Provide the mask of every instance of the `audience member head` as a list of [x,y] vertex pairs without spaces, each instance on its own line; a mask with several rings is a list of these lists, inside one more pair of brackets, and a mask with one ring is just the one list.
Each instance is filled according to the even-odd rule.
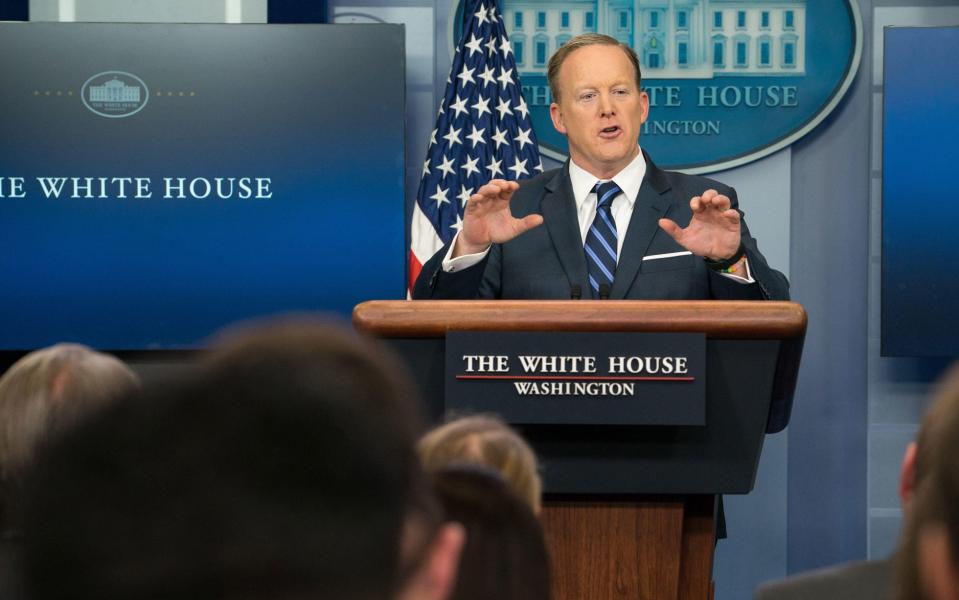
[[465,540],[465,530],[462,525],[445,520],[445,515],[433,489],[432,482],[418,469],[414,483],[411,500],[408,504],[406,521],[401,541],[399,580],[402,586],[395,600],[437,600],[449,598],[458,569],[459,559]]
[[905,512],[905,528],[897,558],[897,598],[901,600],[938,600],[959,598],[959,365],[940,382],[930,407],[923,419],[913,458],[913,483],[909,495],[909,510]]
[[414,445],[419,425],[418,406],[408,380],[384,351],[340,328],[314,321],[296,320],[232,331],[208,357],[180,379],[146,389],[140,396],[118,404],[65,436],[38,458],[23,512],[26,587],[35,600],[72,597],[121,598],[199,597],[297,599],[301,598],[382,599],[398,597],[406,582],[400,582],[400,548],[420,476]]
[[954,415],[959,415],[959,364],[949,374],[943,378],[931,402],[924,415],[915,441],[908,445],[903,460],[900,479],[899,494],[904,510],[908,510],[912,497],[931,469],[931,465],[936,461],[935,457],[942,454],[941,446],[949,435],[946,431],[950,419]]
[[450,600],[548,600],[550,592],[549,561],[541,526],[529,507],[502,479],[496,471],[477,465],[462,465],[443,468],[433,473],[434,485],[447,519],[461,524],[466,530],[466,543],[460,559],[458,577]]
[[58,344],[28,354],[12,365],[0,379],[0,478],[7,494],[13,493],[25,470],[29,466],[38,447],[52,437],[68,429],[90,413],[103,407],[138,387],[138,378],[126,365],[114,357],[77,344]]
[[534,513],[538,514],[541,506],[541,484],[536,456],[524,439],[514,430],[494,415],[473,415],[452,420],[433,429],[421,438],[418,445],[420,456],[427,471],[435,471],[446,466],[465,463],[484,465],[498,471],[507,483],[512,486],[517,494],[527,501]]

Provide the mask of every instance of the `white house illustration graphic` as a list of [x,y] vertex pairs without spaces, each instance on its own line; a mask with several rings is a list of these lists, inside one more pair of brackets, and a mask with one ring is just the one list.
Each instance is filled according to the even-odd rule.
[[520,74],[545,75],[548,57],[571,37],[586,32],[605,33],[633,47],[642,62],[643,76],[653,78],[690,78],[705,79],[724,76],[805,75],[805,0],[601,0],[564,2],[555,0],[505,0],[503,15]]
[[140,102],[141,91],[139,86],[129,86],[115,77],[100,86],[89,86],[89,102]]

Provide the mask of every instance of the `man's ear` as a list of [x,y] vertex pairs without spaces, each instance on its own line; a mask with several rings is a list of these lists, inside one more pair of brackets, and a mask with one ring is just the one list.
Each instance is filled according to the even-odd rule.
[[461,554],[466,540],[466,532],[462,525],[450,522],[442,525],[430,543],[426,556],[419,568],[399,596],[399,600],[447,600],[454,589]]
[[461,554],[466,540],[466,532],[464,527],[458,523],[445,523],[440,529],[435,538],[429,554],[427,567],[430,571],[437,600],[444,600],[450,596],[454,587],[459,567]]
[[915,476],[917,448],[917,443],[914,441],[909,443],[904,454],[900,470],[900,476],[898,492],[903,509],[906,509],[914,494],[916,485]]
[[649,114],[650,104],[648,93],[644,90],[640,90],[640,95],[639,99],[641,116],[640,121],[641,124],[646,122]]
[[554,128],[560,133],[565,135],[567,131],[564,124],[561,109],[557,102],[550,103],[550,115]]

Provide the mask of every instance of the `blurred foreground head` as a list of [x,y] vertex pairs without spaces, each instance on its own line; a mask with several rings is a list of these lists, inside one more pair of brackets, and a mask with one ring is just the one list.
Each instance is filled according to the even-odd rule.
[[256,326],[232,332],[182,380],[151,387],[129,402],[119,404],[70,434],[39,457],[23,518],[27,588],[35,600],[62,598],[277,598],[383,599],[395,597],[400,586],[400,540],[419,473],[413,444],[420,428],[419,407],[410,384],[391,355],[344,329],[310,319]]
[[484,465],[497,471],[516,493],[526,501],[534,513],[538,514],[541,507],[542,482],[539,475],[537,458],[528,444],[517,432],[494,415],[474,415],[454,419],[433,429],[421,438],[418,445],[420,456],[427,471],[432,472],[451,465],[470,464]]
[[959,600],[959,364],[941,380],[920,429],[915,471],[916,485],[911,507],[906,515],[906,524],[897,558],[897,599],[902,600]]
[[131,369],[114,357],[77,344],[59,344],[27,354],[12,365],[0,378],[0,478],[7,493],[13,493],[39,446],[70,428],[85,417],[137,388],[138,379]]
[[466,544],[462,552],[457,580],[450,600],[550,600],[549,560],[543,532],[538,520],[525,501],[518,496],[494,470],[479,466],[460,465],[440,469],[433,473],[434,488],[443,507],[446,519],[460,524],[466,529]]

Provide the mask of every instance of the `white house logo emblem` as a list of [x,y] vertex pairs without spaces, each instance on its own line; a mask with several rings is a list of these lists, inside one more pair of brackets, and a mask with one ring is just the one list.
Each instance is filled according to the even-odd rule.
[[119,71],[107,71],[92,76],[84,83],[81,89],[81,97],[85,106],[95,114],[109,118],[123,118],[135,114],[144,108],[149,99],[149,91],[144,81],[135,75]]
[[[553,52],[573,36],[587,32],[605,33],[634,48],[641,62],[644,89],[650,94],[651,114],[641,131],[640,140],[660,166],[694,173],[721,170],[758,159],[793,143],[823,120],[839,102],[855,76],[861,55],[862,28],[856,0],[574,0],[502,0],[502,14],[542,153],[555,159],[566,160],[566,139],[552,127],[547,110],[551,101],[546,78],[546,65]],[[462,1],[452,22],[462,27]],[[459,28],[452,35],[458,40]]]

